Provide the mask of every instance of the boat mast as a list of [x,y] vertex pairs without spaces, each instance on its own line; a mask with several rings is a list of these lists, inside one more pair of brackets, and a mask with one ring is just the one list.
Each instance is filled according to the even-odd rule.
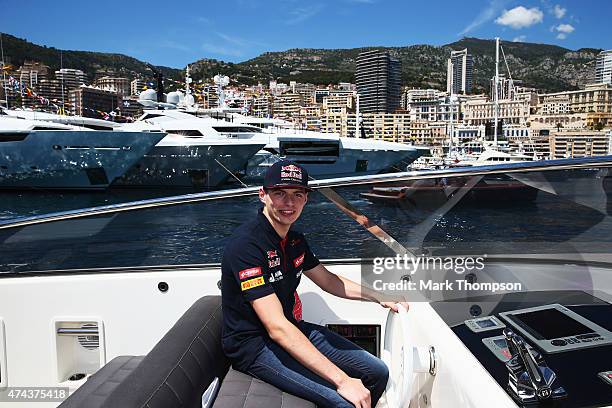
[[454,123],[454,110],[453,103],[455,98],[456,98],[451,88],[451,93],[449,98],[450,114],[450,131],[448,156],[449,160],[451,157],[453,145]]
[[60,72],[62,72],[61,90],[62,92],[62,108],[61,113],[62,115],[65,114],[65,109],[64,90],[64,77],[65,73],[63,71],[63,53],[60,49]]
[[496,52],[494,86],[494,146],[496,147],[498,143],[498,129],[499,107],[499,97],[498,93],[499,79],[499,37],[496,37]]
[[360,130],[361,132],[360,121],[360,98],[359,93],[356,93],[356,114],[355,131],[355,135],[356,139],[361,137]]
[[6,109],[9,109],[8,95],[7,88],[6,76],[5,63],[3,46],[2,37],[2,33],[0,33],[0,48],[2,60],[2,68],[3,82],[5,101],[6,105]]

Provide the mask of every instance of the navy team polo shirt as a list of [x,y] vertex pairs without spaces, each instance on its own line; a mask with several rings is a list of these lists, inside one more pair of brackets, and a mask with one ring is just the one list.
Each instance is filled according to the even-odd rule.
[[266,337],[268,333],[249,302],[275,292],[282,305],[285,317],[295,325],[302,319],[302,306],[296,290],[299,284],[302,273],[316,267],[320,262],[311,251],[303,235],[290,229],[285,239],[281,239],[260,208],[256,219],[241,226],[236,231],[225,248],[222,263],[222,289],[223,332],[222,341],[224,352],[232,361],[235,368],[243,371],[247,369],[263,346]]

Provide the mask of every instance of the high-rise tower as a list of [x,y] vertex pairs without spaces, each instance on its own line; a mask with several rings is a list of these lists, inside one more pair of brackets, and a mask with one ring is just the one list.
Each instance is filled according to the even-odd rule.
[[597,83],[607,83],[612,84],[612,50],[600,52],[596,59],[595,78]]
[[400,61],[390,56],[388,52],[377,50],[361,52],[357,58],[356,71],[356,80],[357,92],[359,95],[360,111],[368,113],[393,113],[400,107],[401,69]]
[[471,92],[472,88],[473,60],[467,49],[459,51],[452,51],[451,56],[448,60],[447,75],[447,91],[451,94],[467,94]]

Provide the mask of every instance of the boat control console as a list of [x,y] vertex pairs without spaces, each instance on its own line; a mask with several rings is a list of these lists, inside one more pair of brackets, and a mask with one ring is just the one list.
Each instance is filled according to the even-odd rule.
[[535,292],[485,296],[471,298],[464,303],[453,301],[433,302],[432,306],[505,391],[521,406],[585,407],[612,405],[612,305],[586,293],[577,291],[560,291],[556,292]]

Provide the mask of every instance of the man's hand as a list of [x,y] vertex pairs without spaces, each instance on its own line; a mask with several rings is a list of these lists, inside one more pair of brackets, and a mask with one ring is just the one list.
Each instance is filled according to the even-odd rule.
[[357,408],[371,408],[371,397],[370,392],[363,384],[360,379],[347,377],[337,386],[337,392],[344,398],[353,404]]
[[380,302],[380,305],[385,308],[389,308],[395,312],[398,312],[398,304],[403,306],[406,310],[409,310],[409,306],[408,302]]

